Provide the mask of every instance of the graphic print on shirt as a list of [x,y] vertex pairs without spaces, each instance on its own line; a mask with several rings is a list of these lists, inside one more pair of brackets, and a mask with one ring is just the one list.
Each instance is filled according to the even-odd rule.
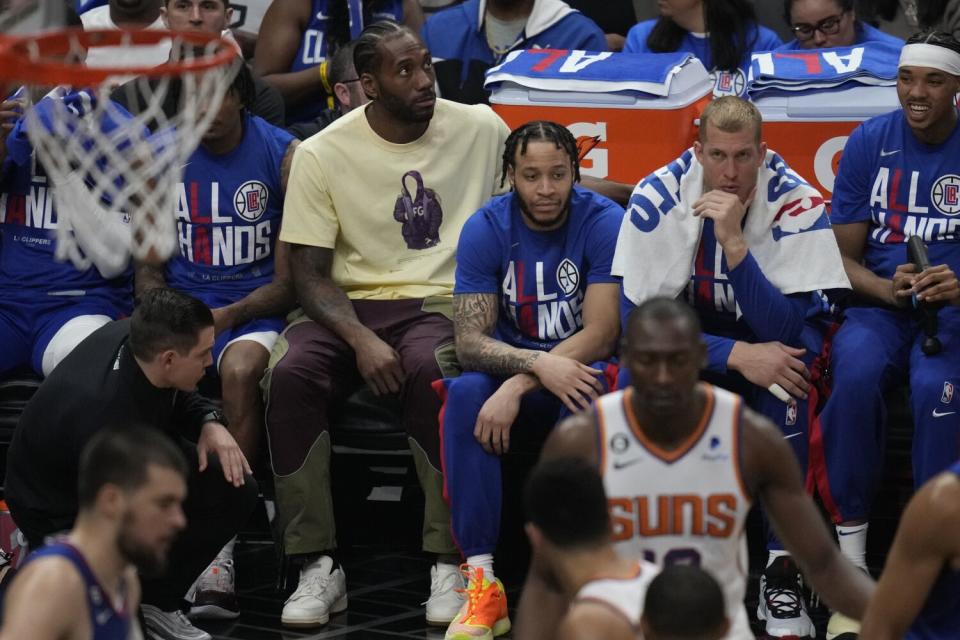
[[270,194],[267,187],[262,181],[252,180],[243,183],[226,202],[232,202],[233,211],[221,211],[221,202],[227,198],[221,195],[221,184],[216,181],[205,183],[193,181],[178,184],[179,193],[177,212],[178,226],[181,255],[194,264],[218,267],[230,267],[253,263],[271,256],[276,219],[260,220],[267,209]]
[[[540,256],[548,259],[531,261],[518,257],[509,261],[501,287],[502,293],[502,307],[522,336],[535,341],[543,348],[551,348],[555,343],[572,335],[583,327],[582,310],[585,288],[581,286],[582,277],[579,268],[571,259],[564,257],[557,263],[556,258],[562,256]],[[530,279],[531,269],[534,277]]]
[[[393,215],[394,219],[402,224],[401,232],[407,247],[414,250],[421,250],[433,247],[440,243],[439,231],[443,218],[441,201],[435,190],[425,187],[422,175],[417,171],[407,171],[401,179],[401,191],[396,200]],[[414,188],[412,194],[407,185],[408,178],[414,178]]]

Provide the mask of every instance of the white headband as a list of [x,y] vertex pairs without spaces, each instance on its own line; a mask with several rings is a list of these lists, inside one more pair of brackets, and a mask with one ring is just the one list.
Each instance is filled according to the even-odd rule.
[[911,66],[933,68],[960,77],[960,54],[948,48],[936,45],[924,43],[906,44],[902,50],[898,67]]

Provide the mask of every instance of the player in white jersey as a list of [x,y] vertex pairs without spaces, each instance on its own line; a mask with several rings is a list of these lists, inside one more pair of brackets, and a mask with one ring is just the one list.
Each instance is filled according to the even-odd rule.
[[[839,553],[812,500],[805,492],[799,468],[790,447],[770,421],[743,406],[740,397],[697,380],[707,357],[695,312],[680,301],[656,297],[639,306],[628,319],[622,347],[623,365],[630,368],[631,387],[600,398],[593,411],[572,416],[553,430],[543,449],[543,458],[577,455],[600,467],[614,524],[614,536],[622,549],[640,553],[659,564],[696,564],[711,572],[724,587],[731,628],[728,638],[753,638],[742,603],[747,573],[744,525],[751,503],[759,498],[786,548],[792,553],[812,586],[830,606],[856,618],[862,615],[875,585]],[[519,618],[532,608],[542,617],[550,606],[562,607],[562,595],[549,592],[549,583],[534,569],[521,600]],[[542,637],[518,622],[518,635]]]
[[524,502],[527,520],[526,531],[533,549],[533,564],[571,603],[562,617],[543,617],[536,622],[554,640],[585,640],[595,638],[610,640],[635,640],[638,636],[648,586],[659,572],[659,567],[649,562],[619,555],[611,539],[611,523],[602,481],[593,465],[577,457],[551,459],[536,466],[527,482],[524,493]]

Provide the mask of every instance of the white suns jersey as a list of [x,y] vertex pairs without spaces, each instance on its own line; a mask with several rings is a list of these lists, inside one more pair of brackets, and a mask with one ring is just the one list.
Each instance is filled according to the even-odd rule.
[[643,560],[638,560],[636,574],[628,578],[597,578],[588,583],[581,588],[574,599],[574,605],[578,602],[599,602],[622,614],[633,628],[639,629],[640,622],[647,591],[651,582],[661,570],[657,565]]
[[605,395],[597,403],[598,444],[601,455],[600,463],[618,550],[660,565],[687,564],[698,565],[710,572],[723,588],[729,618],[732,624],[728,638],[753,639],[743,604],[748,564],[744,524],[752,503],[740,474],[740,428],[742,399],[737,395],[705,383],[699,383],[707,399],[699,425],[688,440],[672,451],[664,451],[645,436],[633,412],[630,389]]

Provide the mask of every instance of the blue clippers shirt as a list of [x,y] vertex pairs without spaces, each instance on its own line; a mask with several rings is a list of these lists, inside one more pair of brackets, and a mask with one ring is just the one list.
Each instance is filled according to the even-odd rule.
[[462,230],[458,244],[455,294],[498,294],[501,298],[495,337],[515,347],[547,351],[583,328],[582,307],[586,288],[592,283],[615,283],[619,280],[611,274],[611,263],[624,210],[613,201],[575,185],[570,201],[568,221],[561,228],[551,231],[533,231],[524,223],[517,195],[512,192],[492,199],[469,219]]
[[168,262],[166,272],[168,286],[187,292],[219,292],[240,298],[272,280],[274,271],[274,246],[279,233],[283,204],[281,163],[293,136],[257,117],[247,114],[244,118],[244,132],[241,144],[224,155],[213,155],[201,146],[192,155],[185,169],[176,211],[180,253]]
[[[905,636],[906,640],[955,640],[960,632],[960,571],[945,568],[934,584],[927,598],[925,605]],[[948,471],[960,476],[960,461],[951,466]]]
[[[93,293],[111,296],[121,301],[132,297],[132,266],[119,276],[107,279],[94,267],[81,271],[68,261],[62,262],[55,259],[57,216],[52,185],[25,139],[26,133],[18,127],[8,137],[8,156],[0,167],[0,296],[8,299],[14,297],[20,298],[68,291],[73,295]],[[15,154],[12,149],[13,140],[23,135],[24,140],[16,143],[21,147]]]
[[[747,37],[749,49],[741,60],[735,73],[715,69],[710,48],[709,36],[696,34],[689,32],[684,35],[676,51],[689,52],[701,60],[707,70],[716,72],[714,94],[719,95],[742,95],[746,89],[746,79],[750,66],[752,52],[772,50],[781,46],[782,42],[775,32],[761,25],[752,25]],[[628,33],[623,53],[655,53],[647,46],[647,41],[658,19],[652,19],[640,22],[632,27]]]
[[[347,3],[350,19],[351,40],[357,38],[362,30],[365,23],[363,12],[363,2],[359,0],[312,0],[312,4],[310,18],[302,35],[295,57],[291,64],[290,71],[294,72],[318,66],[331,55],[328,33],[330,25],[330,4],[337,2]],[[286,111],[288,124],[310,120],[320,115],[327,107],[326,100],[319,100]],[[384,7],[375,11],[368,16],[371,24],[384,19],[403,22],[402,0],[388,0]]]
[[960,139],[960,126],[956,127],[947,140],[940,145],[926,145],[916,139],[901,109],[869,120],[854,129],[844,148],[833,193],[831,221],[834,225],[869,221],[869,231],[864,256],[864,265],[880,277],[892,278],[897,266],[907,262],[906,240],[909,236],[920,235],[928,246],[931,265],[946,264],[956,272],[960,267]]
[[27,565],[39,558],[50,557],[61,557],[72,563],[83,580],[85,587],[84,591],[92,629],[91,640],[127,640],[133,638],[131,631],[131,613],[126,606],[126,585],[121,585],[122,595],[124,600],[120,608],[114,608],[108,596],[96,578],[83,555],[73,545],[63,541],[42,547],[28,556],[20,571]]
[[[856,27],[856,41],[852,44],[857,45],[875,43],[883,43],[902,48],[904,44],[904,40],[882,31],[859,20]],[[806,50],[802,45],[799,40],[794,39],[777,48],[780,51],[801,51]]]

